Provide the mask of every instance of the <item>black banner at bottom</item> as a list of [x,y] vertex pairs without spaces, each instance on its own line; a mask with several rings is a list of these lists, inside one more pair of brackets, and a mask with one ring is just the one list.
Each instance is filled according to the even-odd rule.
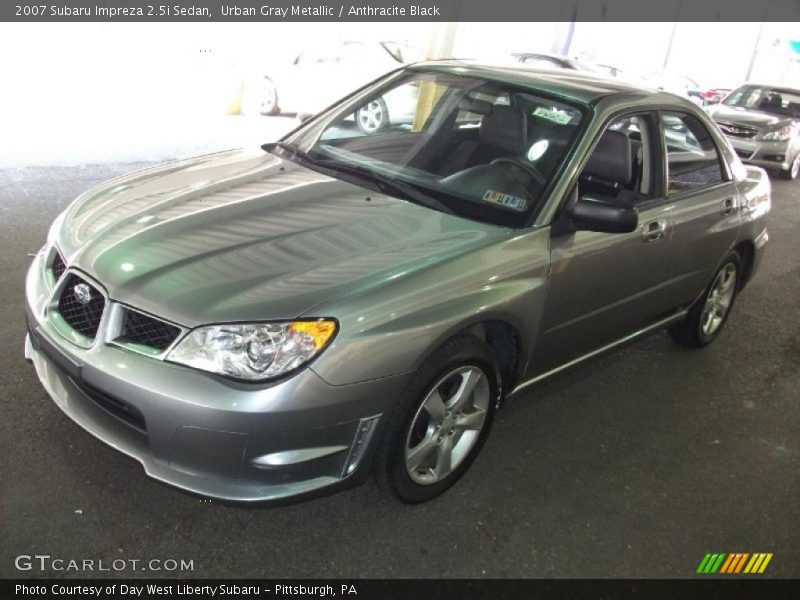
[[678,580],[591,580],[587,579],[555,580],[516,579],[498,580],[439,579],[425,580],[224,580],[198,579],[194,580],[76,579],[4,580],[0,592],[2,599],[18,598],[64,600],[92,599],[181,598],[196,600],[215,598],[244,600],[268,598],[287,599],[336,598],[389,600],[410,598],[429,600],[442,598],[507,600],[529,600],[535,598],[651,599],[700,598],[704,600],[743,598],[800,599],[800,580],[774,580],[751,577],[746,578],[710,577],[706,579]]

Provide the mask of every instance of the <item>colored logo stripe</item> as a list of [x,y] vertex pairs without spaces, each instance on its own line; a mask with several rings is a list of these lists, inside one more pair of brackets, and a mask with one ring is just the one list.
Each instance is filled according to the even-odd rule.
[[771,553],[755,553],[751,555],[750,553],[707,553],[704,557],[697,569],[696,573],[711,574],[717,573],[724,574],[732,574],[745,573],[750,574],[763,573],[774,555]]
[[697,570],[697,573],[716,573],[719,567],[726,555],[723,553],[715,553],[713,554],[706,554],[703,560]]

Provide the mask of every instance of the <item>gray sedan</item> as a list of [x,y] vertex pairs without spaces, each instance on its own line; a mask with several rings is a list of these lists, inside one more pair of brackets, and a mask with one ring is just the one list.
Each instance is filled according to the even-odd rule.
[[[140,462],[150,476],[191,492],[234,501],[272,501],[343,489],[374,473],[379,483],[405,502],[421,502],[442,493],[465,473],[488,437],[495,411],[545,378],[645,334],[668,328],[677,342],[697,349],[714,341],[729,317],[735,298],[756,271],[766,243],[771,184],[759,167],[744,167],[711,120],[689,101],[583,75],[488,67],[446,61],[401,68],[353,94],[264,149],[226,152],[165,165],[115,179],[83,194],[57,218],[28,272],[26,305],[29,330],[24,349],[45,389],[65,414],[90,433]],[[362,107],[395,93],[413,99],[412,121],[367,132],[356,127],[354,116]]]
[[785,179],[796,179],[800,173],[800,90],[783,87],[747,84],[731,92],[720,104],[708,109],[709,113],[730,141],[736,152],[745,162],[778,172]]

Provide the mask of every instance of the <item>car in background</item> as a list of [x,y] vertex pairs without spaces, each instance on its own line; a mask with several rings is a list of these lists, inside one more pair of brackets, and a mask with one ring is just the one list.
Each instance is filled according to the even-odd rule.
[[701,91],[699,95],[704,105],[709,105],[716,104],[722,101],[732,90],[731,88],[710,88],[705,90]]
[[730,141],[737,154],[745,162],[776,171],[785,179],[796,179],[800,173],[800,89],[779,86],[746,84],[732,91],[721,103],[706,109],[720,129]]
[[[696,349],[712,343],[726,324],[737,297],[757,269],[767,242],[770,183],[762,168],[744,167],[706,113],[685,99],[589,76],[443,61],[403,67],[366,86],[308,120],[277,142],[170,163],[107,182],[79,196],[55,221],[27,273],[25,355],[59,408],[88,432],[140,462],[151,477],[204,496],[245,502],[277,501],[347,488],[374,474],[380,485],[407,503],[422,502],[443,493],[467,471],[489,435],[496,410],[550,376],[646,334],[669,328],[676,342]],[[353,127],[354,113],[405,86],[417,99],[415,124],[363,132]],[[45,457],[63,446],[45,435],[40,441]],[[468,515],[472,505],[466,499],[457,515]],[[663,407],[650,406],[654,420]]]
[[512,57],[518,62],[526,66],[542,69],[564,69],[568,70],[579,71],[596,75],[607,75],[609,74],[591,64],[572,58],[564,56],[545,53],[521,52],[516,53],[512,53]]
[[586,61],[559,55],[543,53],[513,53],[512,55],[515,61],[531,67],[542,69],[560,69],[576,71],[595,76],[612,78],[636,85],[646,87],[647,83],[644,77],[633,72],[612,65],[591,63]]
[[617,66],[602,64],[596,64],[592,66],[598,72],[612,78],[641,87],[648,87],[648,83],[645,77],[638,73],[627,69],[623,69]]
[[[274,115],[281,113],[315,114],[335,101],[368,83],[378,77],[407,63],[424,59],[423,51],[404,42],[390,41],[343,41],[323,44],[300,53],[293,58],[289,64],[275,67],[264,73],[260,73],[249,81],[244,92],[243,111],[251,114]],[[409,120],[408,107],[413,105],[413,98],[398,98],[387,96],[365,108],[357,117],[358,125],[368,131],[378,130],[389,124]]]
[[668,71],[658,71],[645,76],[648,86],[684,97],[701,106],[705,103],[701,95],[704,90],[697,81],[690,77],[672,72]]

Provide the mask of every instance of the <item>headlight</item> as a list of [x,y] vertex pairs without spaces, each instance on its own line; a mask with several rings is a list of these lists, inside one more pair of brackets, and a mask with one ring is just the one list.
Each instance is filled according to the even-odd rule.
[[199,327],[190,332],[167,356],[168,361],[243,380],[258,381],[274,378],[288,373],[300,367],[318,355],[331,341],[337,329],[336,321],[321,319],[276,323],[232,324]]
[[790,126],[786,126],[777,130],[765,133],[761,136],[763,140],[782,141],[786,141],[792,138],[793,132],[793,128]]

